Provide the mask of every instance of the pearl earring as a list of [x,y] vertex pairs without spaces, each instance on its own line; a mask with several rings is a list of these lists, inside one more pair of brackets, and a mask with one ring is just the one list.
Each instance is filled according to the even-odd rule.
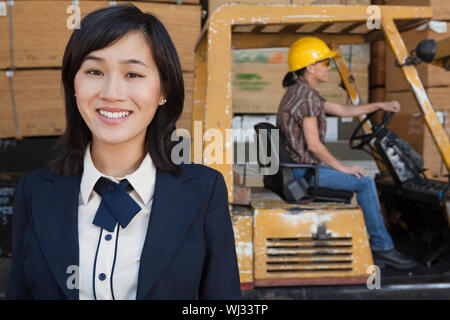
[[167,101],[168,100],[164,99],[158,104],[160,105],[164,105]]

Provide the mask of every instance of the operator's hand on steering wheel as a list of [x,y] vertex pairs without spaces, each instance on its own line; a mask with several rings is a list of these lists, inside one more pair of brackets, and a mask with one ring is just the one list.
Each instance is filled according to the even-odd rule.
[[367,177],[367,175],[366,171],[362,168],[355,166],[350,166],[342,164],[341,165],[338,169],[338,171],[345,173],[354,175],[359,179],[362,177],[360,176]]
[[394,101],[380,102],[379,105],[380,109],[389,112],[399,112],[400,110],[400,104],[397,102],[399,101],[392,100]]

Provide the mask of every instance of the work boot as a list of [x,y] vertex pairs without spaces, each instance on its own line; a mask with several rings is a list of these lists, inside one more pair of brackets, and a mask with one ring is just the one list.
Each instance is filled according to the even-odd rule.
[[386,266],[390,266],[396,269],[403,270],[411,269],[417,266],[417,262],[405,256],[399,252],[395,248],[390,250],[384,251],[373,251],[373,256],[375,264],[382,268]]

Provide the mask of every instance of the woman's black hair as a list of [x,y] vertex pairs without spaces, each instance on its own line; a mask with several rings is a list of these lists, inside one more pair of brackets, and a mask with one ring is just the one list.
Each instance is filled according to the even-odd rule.
[[298,78],[301,76],[304,76],[306,70],[306,66],[305,68],[299,69],[292,72],[288,72],[283,79],[282,83],[283,87],[284,88],[285,88],[292,85],[296,83]]
[[84,154],[88,144],[92,138],[92,134],[87,126],[78,110],[74,93],[74,79],[84,59],[90,52],[102,49],[114,43],[131,31],[141,31],[147,39],[154,60],[159,72],[162,91],[167,101],[163,106],[158,107],[153,119],[147,128],[145,139],[145,151],[149,152],[156,168],[175,174],[179,173],[180,167],[171,161],[171,151],[175,143],[171,141],[171,134],[176,129],[175,124],[182,112],[184,100],[184,85],[181,67],[178,55],[174,45],[167,31],[161,22],[153,14],[145,13],[132,4],[123,4],[105,8],[91,12],[82,19],[80,29],[75,29],[70,38],[63,57],[61,78],[64,89],[66,120],[66,128],[55,147],[58,151],[56,158],[49,162],[50,169],[57,175],[68,176],[82,173],[83,169]]

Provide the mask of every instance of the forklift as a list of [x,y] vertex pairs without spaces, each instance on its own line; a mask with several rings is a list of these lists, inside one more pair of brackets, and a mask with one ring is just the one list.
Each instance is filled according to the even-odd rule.
[[[221,171],[227,184],[231,216],[233,224],[242,290],[245,298],[306,298],[307,287],[314,297],[326,297],[353,290],[361,297],[370,293],[370,282],[380,274],[373,260],[361,207],[350,202],[351,194],[334,190],[321,190],[316,186],[310,187],[292,179],[292,168],[301,165],[292,163],[279,143],[280,149],[272,148],[272,125],[261,123],[255,126],[258,150],[275,155],[280,170],[274,175],[264,175],[264,188],[253,188],[249,207],[233,205],[233,172],[231,163],[216,163],[201,152],[209,145],[191,145],[191,158]],[[432,18],[432,8],[426,7],[377,6],[379,28],[374,28],[367,22],[374,17],[369,6],[339,5],[253,5],[227,4],[220,7],[210,15],[203,28],[195,49],[195,73],[192,133],[200,121],[202,130],[218,129],[226,136],[225,130],[230,129],[232,116],[231,49],[288,47],[300,37],[311,34],[327,42],[337,54],[334,60],[351,103],[358,106],[361,102],[354,80],[339,49],[339,44],[358,44],[372,41],[384,35],[418,102],[425,121],[448,169],[450,169],[450,143],[420,80],[415,65],[421,61],[417,53],[428,54],[424,61],[429,60],[430,49],[408,54],[399,31],[408,30]],[[423,167],[423,159],[407,144],[386,127],[394,114],[385,113],[381,122],[377,123],[374,114],[359,118],[360,123],[350,138],[350,147],[368,151],[374,157],[380,172],[375,178],[382,208],[401,243],[400,248],[413,255],[423,264],[430,266],[448,253],[450,210],[449,183],[431,179]],[[442,290],[450,298],[450,265],[427,279],[423,273],[394,274],[393,279],[400,279],[397,288],[421,291],[425,288]],[[227,154],[233,151],[233,141],[226,141]],[[260,163],[262,175],[267,163]],[[395,286],[383,283],[387,289]]]

